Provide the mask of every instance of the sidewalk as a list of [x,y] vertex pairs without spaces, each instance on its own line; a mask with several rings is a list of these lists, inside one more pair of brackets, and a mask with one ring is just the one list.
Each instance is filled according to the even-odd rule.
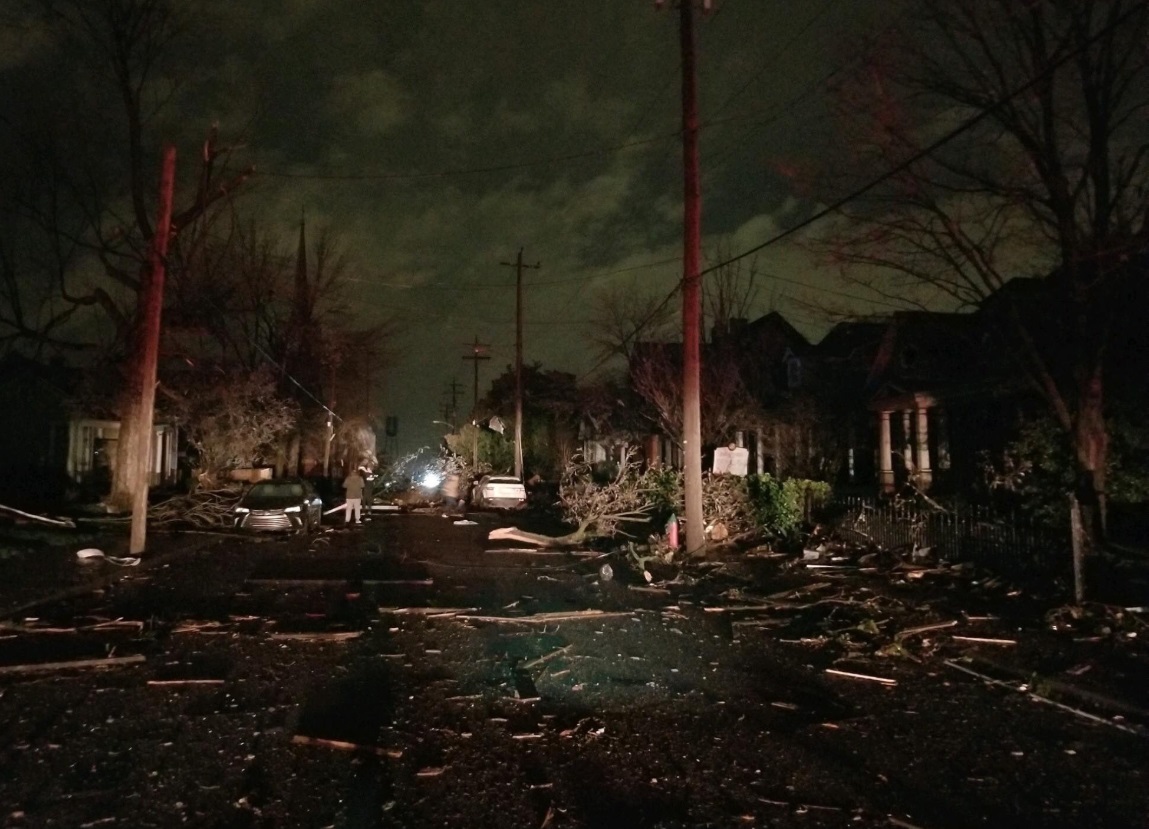
[[138,575],[182,552],[202,548],[218,542],[218,537],[188,533],[149,532],[148,550],[136,566],[118,566],[102,558],[83,560],[76,556],[83,549],[97,549],[109,556],[126,558],[128,546],[127,526],[99,526],[84,524],[74,529],[31,524],[6,524],[0,530],[0,619],[8,619],[39,603],[104,588],[122,578]]

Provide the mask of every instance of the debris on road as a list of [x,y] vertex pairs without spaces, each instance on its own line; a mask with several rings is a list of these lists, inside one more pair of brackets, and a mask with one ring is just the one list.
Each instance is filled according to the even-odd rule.
[[897,685],[897,680],[895,679],[847,671],[831,668],[826,668],[825,673],[836,676],[879,683],[883,685],[890,686]]
[[28,521],[46,524],[52,526],[71,529],[76,527],[75,523],[71,519],[61,518],[54,518],[27,512],[6,505],[0,504],[0,512]]
[[630,617],[634,615],[633,611],[605,611],[594,609],[587,610],[548,612],[519,616],[504,616],[461,614],[455,617],[466,621],[486,623],[550,624],[554,622],[625,617]]
[[59,671],[75,669],[102,669],[140,663],[146,660],[145,656],[139,654],[130,656],[72,660],[66,661],[21,664],[0,666],[0,674],[14,674],[40,672]]
[[365,753],[390,759],[401,759],[403,755],[403,749],[386,748],[361,744],[345,741],[316,737],[296,733],[292,738],[292,743],[300,745],[315,746],[356,753]]

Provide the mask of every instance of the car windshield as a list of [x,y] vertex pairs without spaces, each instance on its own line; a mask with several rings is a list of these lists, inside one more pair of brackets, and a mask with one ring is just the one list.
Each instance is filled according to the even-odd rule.
[[488,483],[493,484],[500,484],[504,485],[509,484],[517,485],[521,483],[517,478],[511,477],[493,477],[489,479]]
[[262,482],[253,486],[249,493],[249,497],[258,498],[301,498],[304,493],[303,487],[300,483],[284,482]]

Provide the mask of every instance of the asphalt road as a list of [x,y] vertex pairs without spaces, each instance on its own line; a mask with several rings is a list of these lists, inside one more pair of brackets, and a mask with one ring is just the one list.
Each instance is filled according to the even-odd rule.
[[335,527],[310,538],[219,537],[112,576],[94,570],[69,593],[19,611],[0,633],[0,816],[9,827],[692,827],[696,826],[1149,827],[1147,739],[953,670],[938,653],[862,654],[848,631],[815,637],[781,633],[775,619],[742,615],[750,597],[792,591],[825,629],[858,628],[859,607],[888,621],[907,604],[841,585],[814,587],[774,560],[693,569],[651,586],[617,557],[533,551],[485,541],[502,516],[471,515],[472,524],[427,514],[380,516],[362,528]]

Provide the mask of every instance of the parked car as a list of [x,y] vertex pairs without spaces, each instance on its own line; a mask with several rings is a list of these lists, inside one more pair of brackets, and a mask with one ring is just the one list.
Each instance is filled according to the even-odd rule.
[[502,509],[519,509],[525,506],[527,502],[527,496],[524,484],[519,478],[513,476],[497,475],[487,475],[482,477],[472,490],[471,502],[475,508]]
[[234,509],[234,524],[236,528],[255,531],[296,531],[307,532],[320,525],[323,511],[322,500],[310,482],[299,479],[272,479],[255,483],[244,495]]

